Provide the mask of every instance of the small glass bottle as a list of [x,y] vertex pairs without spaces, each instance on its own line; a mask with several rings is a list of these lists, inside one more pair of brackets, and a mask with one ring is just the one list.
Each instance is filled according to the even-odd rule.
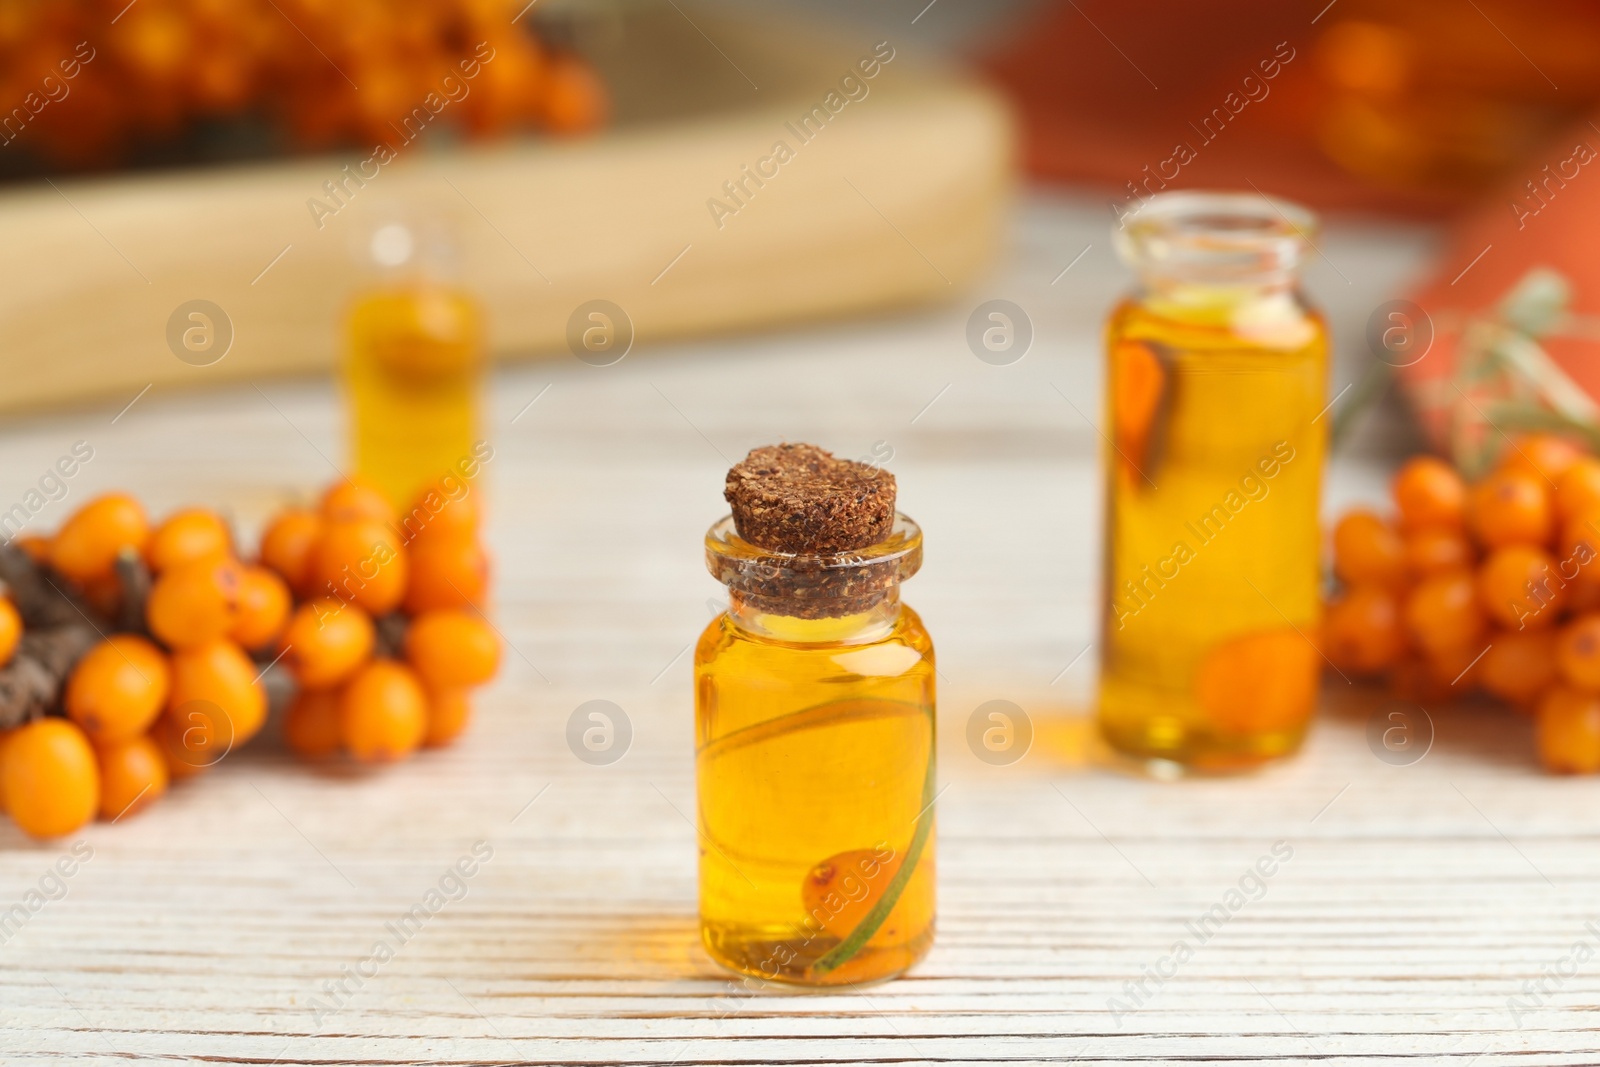
[[483,329],[478,304],[466,293],[448,283],[448,243],[431,231],[403,222],[389,221],[373,230],[368,251],[380,274],[375,286],[358,294],[348,315],[343,376],[348,398],[353,458],[358,475],[378,486],[398,509],[408,508],[422,487],[455,470],[481,436],[480,394],[484,370]]
[[1134,756],[1218,770],[1250,766],[1296,750],[1314,709],[1322,658],[1312,643],[1319,612],[1319,501],[1325,445],[1327,328],[1297,289],[1297,271],[1315,222],[1309,211],[1257,195],[1175,192],[1152,197],[1127,217],[1115,237],[1121,255],[1139,273],[1139,290],[1113,310],[1106,329],[1107,355],[1104,572],[1099,724],[1112,746]]
[[700,914],[703,943],[718,963],[751,977],[809,986],[851,985],[897,977],[926,953],[934,938],[935,669],[932,642],[916,613],[899,601],[899,583],[916,573],[922,560],[922,532],[910,519],[896,512],[889,537],[874,545],[838,555],[792,555],[760,549],[739,537],[731,515],[710,528],[705,544],[709,570],[729,589],[729,609],[709,624],[695,649],[696,759],[700,842]]

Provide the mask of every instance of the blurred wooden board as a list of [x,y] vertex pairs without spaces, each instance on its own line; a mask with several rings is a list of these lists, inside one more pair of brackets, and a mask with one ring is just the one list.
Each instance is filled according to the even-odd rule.
[[[1551,779],[1535,771],[1525,720],[1438,708],[1435,748],[1414,767],[1383,764],[1366,747],[1367,694],[1336,692],[1302,756],[1254,777],[1157,783],[1108,764],[1086,734],[1097,554],[1096,431],[1072,409],[1097,409],[1099,315],[1125,281],[1105,246],[1101,205],[1033,205],[1014,231],[1014,251],[984,288],[1029,310],[1038,338],[1025,360],[1003,369],[978,362],[964,346],[965,306],[778,337],[682,342],[602,370],[567,361],[502,369],[494,382],[491,540],[498,554],[497,621],[515,650],[462,745],[374,775],[319,775],[267,747],[254,747],[141,816],[84,833],[95,854],[0,950],[0,1060],[7,1062],[482,1064],[1204,1063],[1541,1067],[1600,1063],[1600,958],[1564,964],[1600,917],[1600,781]],[[929,958],[902,981],[839,995],[746,995],[696,945],[690,643],[721,589],[704,571],[699,537],[718,514],[725,458],[783,435],[863,456],[886,440],[905,507],[927,530],[927,564],[905,590],[938,642],[940,671],[939,939]],[[325,382],[233,386],[201,397],[160,386],[114,421],[121,404],[11,424],[0,437],[0,499],[14,499],[71,440],[90,440],[97,453],[43,523],[104,486],[134,488],[159,512],[191,500],[225,501],[248,532],[275,506],[330,477],[341,431],[336,400]],[[1333,226],[1318,243],[1351,282],[1314,265],[1312,291],[1345,338],[1420,256],[1406,236]],[[1211,909],[1278,840],[1294,850],[1260,892],[1130,1015],[1109,1009]],[[317,1005],[479,839],[495,854],[390,960],[319,1018]],[[963,740],[971,710],[992,697],[1016,701],[1039,726],[1035,749],[1011,768],[980,764]],[[633,748],[610,767],[581,764],[562,739],[573,708],[596,697],[621,704],[634,722]],[[0,911],[23,899],[70,844],[32,845],[0,820]],[[1330,509],[1384,492],[1385,466],[1341,461],[1330,475]],[[1525,1011],[1525,988],[1542,980],[1549,992]]]
[[[334,359],[344,304],[366,280],[353,254],[373,222],[401,203],[451,218],[460,238],[460,280],[486,303],[497,355],[566,354],[566,323],[579,304],[602,297],[626,309],[641,342],[944,299],[961,290],[994,255],[1012,168],[1010,122],[996,97],[966,79],[897,56],[807,144],[790,131],[878,42],[773,24],[763,28],[690,7],[655,2],[625,4],[590,49],[617,95],[618,123],[604,135],[578,143],[524,142],[443,152],[410,147],[350,196],[338,215],[317,217],[308,204],[367,153],[269,164],[13,187],[0,191],[0,224],[8,238],[0,273],[1,411],[88,398],[130,397],[149,383],[203,384],[327,368]],[[233,325],[233,349],[214,366],[191,367],[168,350],[168,320],[180,305],[200,298],[220,306]],[[730,217],[717,217],[707,205],[783,140],[795,154]]]

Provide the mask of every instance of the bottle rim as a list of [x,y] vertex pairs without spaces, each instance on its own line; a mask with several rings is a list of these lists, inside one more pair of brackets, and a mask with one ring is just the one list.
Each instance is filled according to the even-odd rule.
[[733,593],[765,605],[793,604],[793,610],[780,610],[779,614],[799,613],[817,617],[837,616],[866,610],[891,596],[901,582],[916,574],[922,564],[923,540],[921,528],[906,515],[897,511],[890,533],[882,542],[856,550],[831,554],[788,553],[761,548],[739,537],[731,513],[712,525],[705,537],[707,569]]
[[1268,283],[1292,278],[1317,228],[1316,214],[1299,204],[1261,194],[1186,190],[1156,194],[1123,218],[1113,237],[1120,257],[1147,278],[1223,283]]

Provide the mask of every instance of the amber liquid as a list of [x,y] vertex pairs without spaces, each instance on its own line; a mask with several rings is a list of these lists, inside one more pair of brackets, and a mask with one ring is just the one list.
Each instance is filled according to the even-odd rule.
[[703,632],[696,651],[696,757],[700,842],[700,910],[703,944],[717,961],[736,972],[768,980],[808,985],[847,985],[886,979],[902,973],[928,951],[934,936],[935,888],[933,813],[935,675],[931,640],[915,613],[904,607],[869,640],[859,641],[862,619],[802,620],[763,616],[760,636],[722,615]]
[[353,454],[358,475],[378,485],[397,508],[407,508],[425,485],[456,469],[460,462],[471,457],[480,434],[479,389],[482,372],[481,322],[476,306],[466,295],[446,289],[421,286],[374,292],[361,297],[350,312],[344,373],[350,407]]
[[1105,578],[1099,717],[1102,732],[1115,747],[1136,756],[1222,769],[1246,766],[1291,752],[1299,745],[1313,709],[1322,660],[1312,643],[1319,610],[1319,498],[1325,443],[1326,330],[1322,321],[1288,292],[1269,294],[1190,289],[1123,303],[1108,322],[1108,419],[1113,446],[1106,455]]

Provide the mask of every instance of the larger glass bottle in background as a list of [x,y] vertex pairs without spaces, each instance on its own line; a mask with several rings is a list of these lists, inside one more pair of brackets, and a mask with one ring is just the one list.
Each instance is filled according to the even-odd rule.
[[1305,209],[1261,196],[1180,192],[1153,197],[1125,219],[1115,236],[1122,257],[1138,271],[1139,289],[1114,310],[1107,325],[1106,493],[1099,723],[1112,746],[1138,757],[1218,770],[1252,765],[1291,752],[1300,744],[1315,705],[1322,658],[1313,643],[1319,607],[1319,501],[1325,446],[1326,327],[1299,292],[1296,274],[1315,220]]

